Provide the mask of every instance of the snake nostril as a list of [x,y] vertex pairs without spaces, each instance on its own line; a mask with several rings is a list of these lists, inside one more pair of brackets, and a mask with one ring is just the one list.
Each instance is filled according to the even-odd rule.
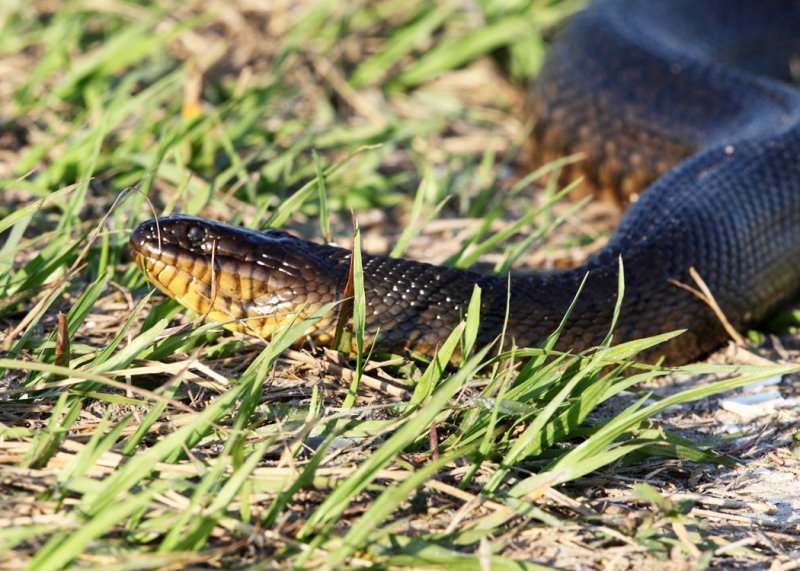
[[186,236],[189,241],[193,246],[205,240],[206,236],[206,229],[196,225],[192,225],[188,227],[186,232]]

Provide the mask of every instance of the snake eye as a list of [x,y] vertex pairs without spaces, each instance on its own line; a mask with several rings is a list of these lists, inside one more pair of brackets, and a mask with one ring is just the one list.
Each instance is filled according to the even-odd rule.
[[187,229],[186,236],[191,244],[195,245],[205,240],[206,236],[206,230],[200,226],[192,225]]

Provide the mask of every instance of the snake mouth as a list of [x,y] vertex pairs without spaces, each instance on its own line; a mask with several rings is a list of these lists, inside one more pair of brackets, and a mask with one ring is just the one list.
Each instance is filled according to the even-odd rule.
[[258,232],[185,216],[172,216],[145,222],[135,228],[129,241],[139,266],[154,283],[171,296],[181,295],[192,287],[209,295],[214,288],[217,294],[232,299],[249,302],[272,295],[280,297],[283,292],[311,278],[302,272],[291,270],[304,269],[309,265],[307,260],[291,257],[297,251],[291,245],[300,241],[281,231]]
[[[226,328],[269,338],[275,330],[291,320],[301,311],[306,314],[337,298],[339,287],[335,280],[321,282],[320,262],[308,252],[308,244],[280,230],[260,232],[181,215],[177,215],[140,223],[133,231],[129,242],[137,265],[158,289],[179,303],[208,319],[227,323]],[[234,320],[245,320],[238,323],[230,323]]]

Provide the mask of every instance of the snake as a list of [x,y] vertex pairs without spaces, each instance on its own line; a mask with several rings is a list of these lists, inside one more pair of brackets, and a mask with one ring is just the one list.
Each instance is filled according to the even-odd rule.
[[[532,159],[542,163],[570,153],[584,157],[564,170],[566,179],[581,177],[585,187],[630,204],[605,246],[588,261],[573,269],[536,273],[513,271],[506,276],[494,276],[417,261],[365,254],[362,258],[365,298],[365,344],[397,354],[433,355],[466,315],[475,286],[480,288],[480,318],[475,347],[502,339],[513,347],[539,347],[559,331],[555,349],[576,352],[590,350],[606,341],[613,321],[612,342],[616,344],[678,330],[682,333],[640,354],[641,360],[677,365],[693,362],[725,343],[729,337],[723,322],[739,330],[762,322],[794,298],[800,289],[800,94],[792,80],[800,59],[800,1],[774,0],[731,2],[724,0],[600,0],[573,16],[552,46],[548,59],[528,94],[535,125],[530,138]],[[352,256],[351,249],[306,241],[280,230],[259,231],[177,214],[139,224],[129,238],[135,261],[157,288],[189,309],[230,329],[268,339],[291,323],[345,297]],[[308,327],[302,339],[323,345],[332,343],[339,310],[334,308]],[[692,270],[704,281],[717,308],[691,288]],[[621,276],[625,289],[619,301]]]

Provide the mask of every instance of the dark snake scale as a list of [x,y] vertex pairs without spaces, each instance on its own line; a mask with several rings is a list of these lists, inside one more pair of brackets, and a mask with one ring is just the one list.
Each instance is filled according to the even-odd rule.
[[[693,267],[708,285],[721,310],[734,327],[741,328],[765,318],[800,290],[800,91],[791,85],[793,73],[800,74],[800,1],[659,0],[616,0],[596,3],[574,17],[561,36],[531,93],[531,107],[537,121],[531,143],[539,162],[581,151],[587,158],[569,169],[568,177],[584,176],[588,186],[624,202],[636,198],[604,249],[582,267],[564,272],[529,276],[512,275],[507,337],[520,347],[538,347],[558,325],[588,271],[588,279],[556,348],[582,350],[598,344],[607,334],[617,296],[619,257],[624,261],[626,290],[614,337],[615,343],[685,328],[685,333],[641,357],[679,365],[696,359],[722,344],[727,337],[718,319],[705,303],[673,282],[693,284],[688,271]],[[188,217],[176,216],[160,219],[160,240],[153,220],[136,227],[130,241],[138,263],[157,287],[193,311],[205,314],[211,298],[212,248],[216,286],[208,319],[252,318],[229,327],[268,337],[304,305],[305,314],[343,296],[351,254],[345,249],[305,242],[279,231],[257,232]],[[493,342],[502,329],[507,303],[507,279],[397,259],[364,255],[368,340],[390,351],[431,354],[462,318],[475,284],[482,288],[480,343]],[[337,316],[334,310],[307,333],[319,343],[329,343]]]

